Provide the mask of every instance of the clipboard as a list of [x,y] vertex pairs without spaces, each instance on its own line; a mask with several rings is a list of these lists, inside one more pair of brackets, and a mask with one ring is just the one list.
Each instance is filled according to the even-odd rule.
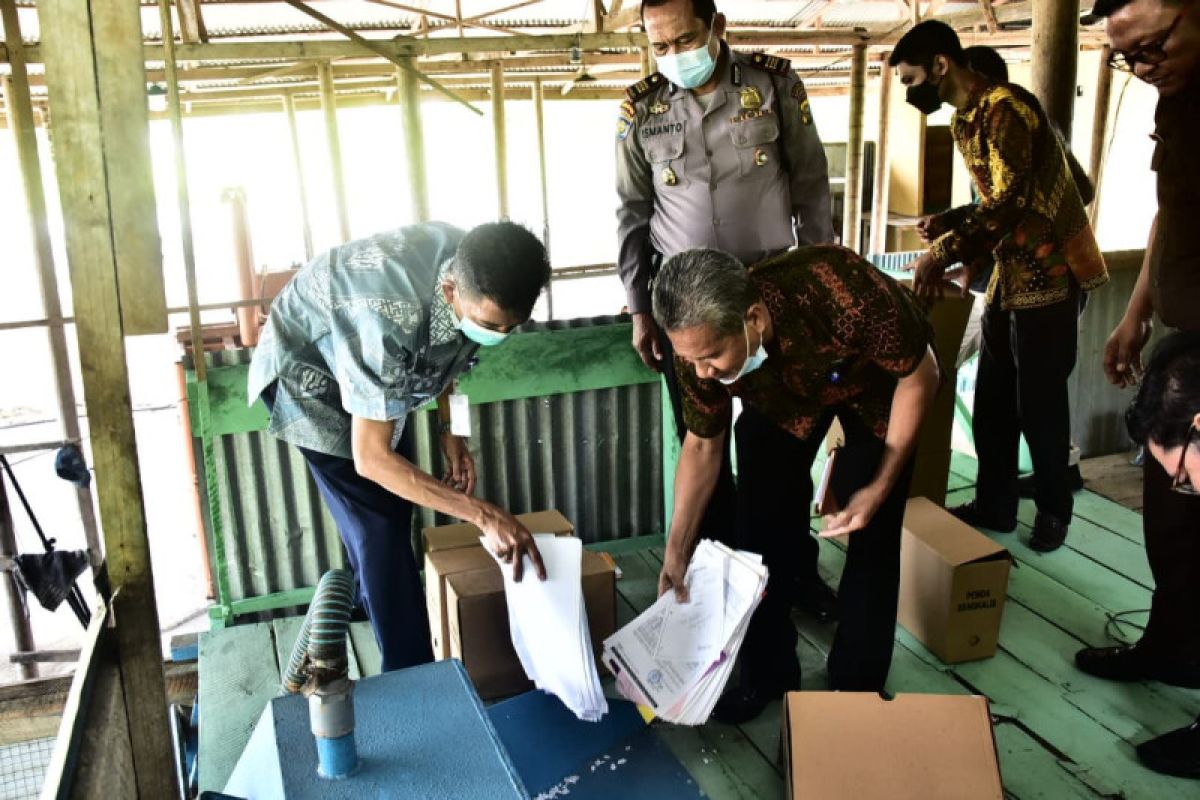
[[832,490],[832,477],[841,448],[840,444],[829,451],[820,480],[815,492],[814,512],[820,516],[836,513],[842,509]]

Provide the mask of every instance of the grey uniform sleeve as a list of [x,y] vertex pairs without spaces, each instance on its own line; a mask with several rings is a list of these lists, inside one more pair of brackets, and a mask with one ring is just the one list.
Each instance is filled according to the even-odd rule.
[[827,160],[824,148],[818,134],[805,88],[798,75],[793,72],[785,77],[776,77],[775,82],[779,98],[779,112],[782,130],[782,141],[788,169],[791,200],[797,242],[802,245],[831,243],[835,241]]
[[650,222],[654,199],[654,186],[650,163],[644,153],[636,130],[638,122],[633,104],[626,100],[622,105],[618,121],[616,155],[616,183],[619,205],[617,213],[618,271],[625,286],[630,313],[649,313],[651,309],[649,286],[651,265]]

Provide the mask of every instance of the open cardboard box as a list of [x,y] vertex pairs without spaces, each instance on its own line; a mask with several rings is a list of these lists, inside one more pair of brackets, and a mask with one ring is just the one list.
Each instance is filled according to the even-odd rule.
[[[425,593],[434,659],[450,658],[446,606],[446,577],[454,573],[496,566],[495,562],[480,544],[479,539],[484,534],[475,526],[466,522],[422,529],[422,539],[425,552],[424,565]],[[517,519],[534,533],[553,533],[557,535],[571,535],[575,527],[558,511],[544,511],[517,515]]]
[[[428,553],[463,547],[478,546],[482,531],[471,523],[458,523],[446,525],[422,528],[423,552]],[[549,533],[557,535],[572,535],[575,529],[572,523],[556,510],[547,510],[516,515],[516,519],[522,523],[532,534]]]
[[[458,572],[447,577],[446,603],[449,655],[462,661],[482,699],[491,699],[528,690],[531,686],[512,644],[503,578],[494,562],[489,568]],[[603,641],[614,633],[616,628],[615,564],[607,554],[584,550],[582,560],[582,587],[590,634],[595,654],[600,654]],[[528,579],[537,580],[527,571]]]
[[889,700],[872,693],[820,692],[797,692],[786,694],[782,734],[787,759],[786,772],[789,798],[797,800],[1002,800],[1004,794],[986,697],[904,694]]
[[901,579],[898,622],[947,664],[992,657],[997,648],[1012,558],[1006,549],[956,518],[944,509],[925,498],[910,499],[905,514],[901,551]]

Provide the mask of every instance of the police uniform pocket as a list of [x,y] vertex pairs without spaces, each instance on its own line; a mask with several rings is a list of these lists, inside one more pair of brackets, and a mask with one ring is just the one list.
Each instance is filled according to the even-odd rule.
[[647,158],[655,172],[656,184],[662,186],[675,186],[683,183],[683,174],[684,136],[681,132],[676,134],[664,134],[654,135],[647,139],[644,146]]
[[755,119],[748,119],[736,122],[731,127],[731,136],[738,156],[740,175],[745,176],[763,176],[775,174],[779,168],[778,140],[780,135],[780,130],[777,119],[771,115]]
[[645,145],[645,150],[648,160],[655,165],[664,165],[681,157],[684,150],[684,138],[682,134],[673,135],[658,135],[648,139]]

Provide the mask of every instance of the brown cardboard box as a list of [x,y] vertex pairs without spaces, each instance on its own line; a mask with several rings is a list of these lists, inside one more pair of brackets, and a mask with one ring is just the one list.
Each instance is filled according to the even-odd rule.
[[[469,523],[459,523],[442,526],[422,528],[423,552],[428,553],[449,549],[479,545],[479,539],[483,534],[479,528]],[[574,525],[556,510],[548,510],[516,515],[516,519],[521,522],[533,533],[552,533],[556,535],[570,535],[574,533]]]
[[913,498],[908,503],[904,523],[901,554],[901,581],[898,622],[945,662],[954,663],[991,657],[996,651],[1012,559],[1007,550],[925,498]]
[[797,800],[830,800],[838,797],[865,800],[1002,800],[1003,794],[998,759],[986,697],[907,694],[887,700],[875,693],[793,692],[786,696],[782,733],[787,755],[788,796]]
[[950,468],[951,447],[957,386],[957,369],[956,362],[975,298],[954,297],[948,292],[946,297],[934,303],[928,314],[934,330],[935,344],[942,376],[942,382],[923,421],[916,449],[914,473],[910,487],[910,497],[926,497],[939,504],[944,504]]
[[[489,699],[521,692],[531,688],[511,641],[503,579],[497,566],[493,563],[490,568],[454,573],[447,578],[447,611],[450,656],[462,660],[481,698]],[[604,554],[584,550],[582,564],[582,585],[590,632],[595,652],[600,653],[604,639],[612,635],[616,628],[615,591],[615,570],[612,560]]]
[[[445,614],[446,576],[456,572],[489,566],[495,563],[481,546],[479,540],[483,534],[476,526],[466,523],[448,525],[422,529],[426,599],[434,657],[438,660],[449,657],[448,628]],[[550,510],[517,515],[517,519],[534,533],[553,533],[557,535],[572,535],[575,526],[558,511]]]
[[498,569],[492,556],[476,541],[474,547],[462,547],[426,553],[424,563],[424,575],[426,600],[434,658],[439,660],[450,657],[449,638],[446,609],[447,576],[461,572],[478,570],[490,567]]

